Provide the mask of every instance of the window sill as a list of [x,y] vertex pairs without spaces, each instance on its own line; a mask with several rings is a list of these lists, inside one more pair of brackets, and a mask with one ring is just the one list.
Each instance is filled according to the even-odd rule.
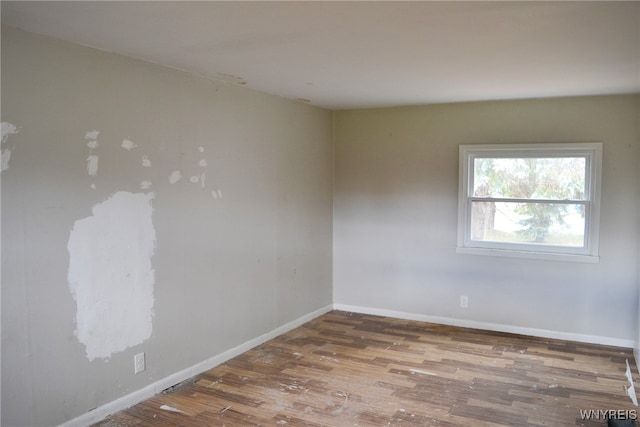
[[499,249],[461,247],[457,247],[455,253],[472,255],[491,256],[517,258],[521,258],[552,261],[587,263],[599,263],[599,256],[589,255],[570,254],[546,252],[522,251]]

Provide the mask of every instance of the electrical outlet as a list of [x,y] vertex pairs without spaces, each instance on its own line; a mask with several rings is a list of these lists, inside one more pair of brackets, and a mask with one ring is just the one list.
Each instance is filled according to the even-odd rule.
[[463,308],[468,308],[468,296],[464,295],[463,295],[461,296],[460,297],[460,307]]
[[134,357],[134,373],[137,374],[145,370],[145,354],[143,351],[142,353],[136,354]]

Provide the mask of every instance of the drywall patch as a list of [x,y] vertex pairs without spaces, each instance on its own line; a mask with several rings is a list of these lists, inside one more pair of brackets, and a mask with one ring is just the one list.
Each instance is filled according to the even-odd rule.
[[18,134],[21,130],[14,125],[8,122],[1,122],[1,143],[2,147],[0,155],[1,155],[1,171],[4,171],[8,169],[11,156],[12,152],[15,147],[5,147],[5,143],[6,143],[10,135]]
[[70,256],[68,275],[68,283],[77,306],[75,334],[80,342],[85,345],[87,358],[91,361],[97,358],[109,359],[112,354],[143,342],[151,336],[154,298],[153,291],[155,276],[151,261],[155,252],[156,236],[152,221],[152,201],[154,194],[119,192],[93,207],[91,216],[77,220],[71,230],[67,248]]

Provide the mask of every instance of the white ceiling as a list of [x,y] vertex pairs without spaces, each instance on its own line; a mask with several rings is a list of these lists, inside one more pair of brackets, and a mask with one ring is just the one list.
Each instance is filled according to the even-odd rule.
[[640,92],[640,2],[402,2],[398,1],[374,2],[211,2],[141,2],[12,2],[2,1],[2,23],[29,31],[165,65],[215,79],[224,80],[257,90],[331,109],[342,109],[484,100]]

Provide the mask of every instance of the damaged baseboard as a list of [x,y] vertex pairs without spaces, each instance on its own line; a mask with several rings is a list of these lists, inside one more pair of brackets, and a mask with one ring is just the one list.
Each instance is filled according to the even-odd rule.
[[223,363],[259,345],[291,330],[332,310],[334,306],[328,305],[278,327],[271,331],[224,352],[214,356],[202,362],[170,375],[143,388],[92,410],[62,424],[58,427],[85,427],[96,423],[111,415],[123,410],[154,396],[164,390]]
[[334,304],[333,309],[350,312],[382,316],[454,326],[523,335],[579,342],[605,345],[624,348],[634,348],[637,344],[632,340],[582,334],[516,326],[463,319],[426,315],[383,309],[358,306],[343,304]]

